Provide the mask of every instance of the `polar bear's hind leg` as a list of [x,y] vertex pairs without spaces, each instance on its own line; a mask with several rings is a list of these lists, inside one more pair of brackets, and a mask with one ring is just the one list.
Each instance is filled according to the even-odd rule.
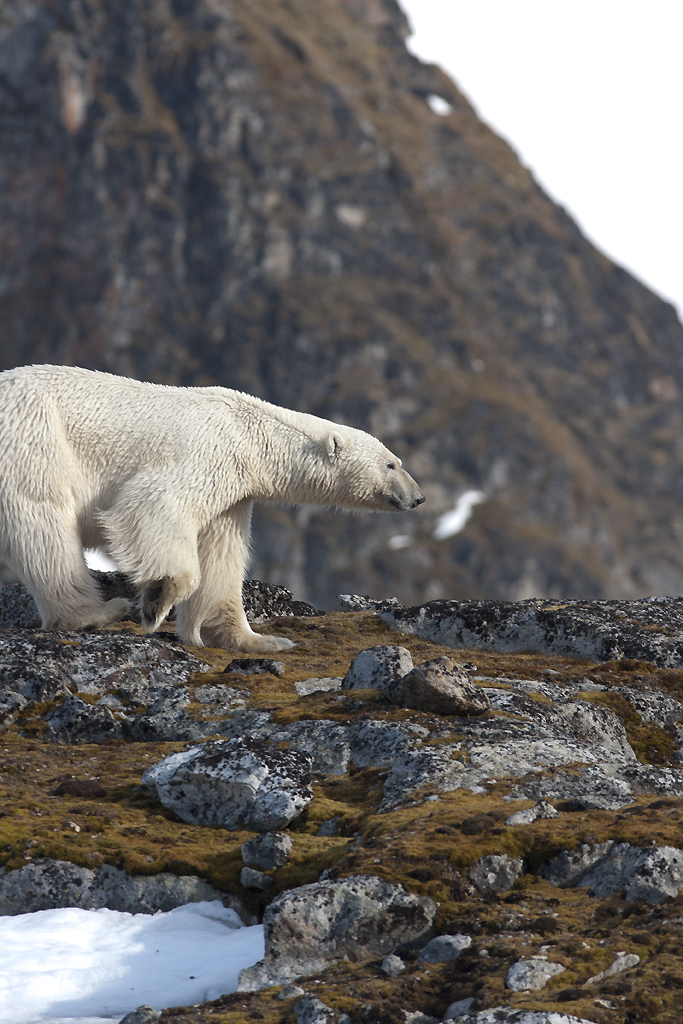
[[161,579],[147,583],[140,588],[140,608],[141,624],[146,631],[151,632],[156,631],[168,615],[173,606],[186,599],[196,587],[196,573],[191,571],[173,576],[166,576]]
[[[104,601],[87,567],[75,517],[67,511],[49,508],[43,504],[24,511],[23,528],[30,533],[30,543],[12,545],[10,562],[13,570],[25,584],[35,599],[41,618],[43,630],[59,629],[68,630],[104,627],[122,619],[132,609],[129,601],[118,598]],[[16,538],[23,535],[15,532]]]

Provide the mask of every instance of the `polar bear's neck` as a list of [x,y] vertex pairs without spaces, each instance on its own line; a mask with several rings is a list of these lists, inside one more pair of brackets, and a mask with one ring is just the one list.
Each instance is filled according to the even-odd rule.
[[334,470],[326,453],[326,442],[331,432],[338,432],[350,441],[354,429],[312,415],[283,408],[239,392],[231,392],[232,400],[228,399],[240,421],[247,448],[254,453],[258,452],[259,458],[251,461],[253,496],[258,500],[290,502],[294,503],[335,504],[339,501],[337,474]]

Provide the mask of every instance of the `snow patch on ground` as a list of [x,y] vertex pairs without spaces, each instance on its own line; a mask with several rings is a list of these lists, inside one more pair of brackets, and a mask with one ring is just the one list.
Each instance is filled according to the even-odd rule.
[[65,908],[0,918],[0,1024],[112,1024],[140,1005],[147,1004],[159,1010],[165,1007],[196,1004],[236,991],[239,971],[264,958],[263,926],[244,927],[234,910],[227,909],[218,901],[188,904],[167,912],[152,915],[123,913],[106,909],[92,910]]

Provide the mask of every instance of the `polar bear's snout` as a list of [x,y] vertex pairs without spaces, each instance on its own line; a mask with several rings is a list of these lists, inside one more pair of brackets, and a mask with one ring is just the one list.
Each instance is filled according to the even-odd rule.
[[391,475],[395,478],[389,498],[390,503],[398,510],[405,511],[415,508],[427,499],[416,482],[405,470],[399,468]]

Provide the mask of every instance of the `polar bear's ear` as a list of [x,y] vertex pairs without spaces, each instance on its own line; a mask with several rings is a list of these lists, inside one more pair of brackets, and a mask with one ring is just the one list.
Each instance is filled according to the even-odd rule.
[[326,440],[326,451],[329,458],[333,460],[339,457],[345,445],[344,439],[341,434],[336,431],[331,431]]

